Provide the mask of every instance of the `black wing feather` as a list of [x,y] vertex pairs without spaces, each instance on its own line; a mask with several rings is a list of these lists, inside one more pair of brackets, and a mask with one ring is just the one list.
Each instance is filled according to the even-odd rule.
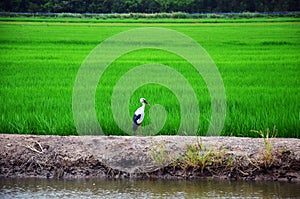
[[132,127],[134,132],[135,131],[136,131],[138,127],[140,124],[137,123],[137,121],[141,116],[141,114],[137,115],[134,114],[133,121],[133,127]]
[[134,114],[133,121],[136,125],[140,125],[137,123],[137,120],[141,118],[141,114],[138,115]]

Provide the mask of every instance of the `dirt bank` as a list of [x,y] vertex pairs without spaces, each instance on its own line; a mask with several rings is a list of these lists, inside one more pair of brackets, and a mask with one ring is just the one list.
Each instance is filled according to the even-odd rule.
[[250,138],[222,137],[166,136],[145,137],[125,136],[69,136],[65,137],[54,136],[14,135],[0,134],[0,177],[30,177],[53,178],[174,178],[212,178],[254,180],[273,180],[295,182],[300,182],[300,139],[271,138],[264,143],[264,139]]

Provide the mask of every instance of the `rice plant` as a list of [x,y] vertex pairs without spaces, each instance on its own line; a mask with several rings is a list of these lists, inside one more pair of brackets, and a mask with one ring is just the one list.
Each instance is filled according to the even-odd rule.
[[[171,23],[165,24],[144,24],[118,23],[114,24],[100,23],[52,23],[0,22],[0,118],[0,133],[7,133],[77,135],[72,113],[72,95],[74,82],[80,65],[89,53],[102,41],[117,33],[138,27],[156,26],[168,28],[184,33],[195,40],[206,49],[218,67],[223,79],[227,97],[227,113],[222,135],[259,137],[249,131],[253,129],[267,129],[276,125],[278,132],[277,137],[293,137],[300,138],[300,87],[299,82],[300,72],[299,68],[300,60],[300,41],[299,22],[248,23],[188,24]],[[99,82],[95,99],[98,119],[106,135],[125,135],[115,122],[111,110],[111,95],[117,80],[130,69],[143,64],[152,63],[164,64],[172,67],[186,77],[194,89],[199,101],[200,115],[197,135],[205,135],[210,122],[211,113],[210,96],[204,81],[193,69],[188,62],[180,57],[171,53],[153,49],[145,49],[126,54],[113,62]],[[131,98],[129,110],[130,114],[139,106],[138,99],[142,96],[147,98],[153,104],[161,104],[168,113],[165,125],[159,134],[171,135],[176,134],[180,123],[180,104],[171,91],[158,85],[146,85],[136,90]],[[146,114],[145,124],[151,124],[149,114]]]

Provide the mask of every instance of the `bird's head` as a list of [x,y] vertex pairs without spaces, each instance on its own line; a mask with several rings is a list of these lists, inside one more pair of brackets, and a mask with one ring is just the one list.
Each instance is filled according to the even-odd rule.
[[149,106],[150,106],[150,105],[145,98],[140,98],[140,102],[143,104],[144,103]]

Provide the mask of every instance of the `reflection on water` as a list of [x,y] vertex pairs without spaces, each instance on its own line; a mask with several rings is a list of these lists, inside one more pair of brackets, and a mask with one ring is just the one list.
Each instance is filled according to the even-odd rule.
[[88,198],[144,198],[217,198],[246,198],[244,197],[282,198],[299,197],[300,189],[300,184],[283,183],[275,182],[237,182],[221,181],[191,180],[187,181],[181,180],[109,180],[97,179],[61,180],[33,179],[0,179],[0,198]]

